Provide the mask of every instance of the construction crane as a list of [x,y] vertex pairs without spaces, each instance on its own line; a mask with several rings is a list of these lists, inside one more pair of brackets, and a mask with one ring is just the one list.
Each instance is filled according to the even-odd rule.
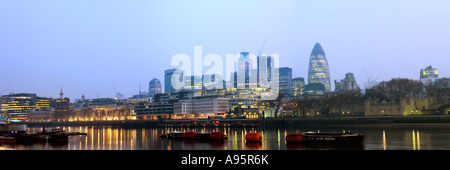
[[372,79],[373,74],[373,70],[372,69],[372,74],[369,76],[367,73],[366,68],[364,68],[365,73],[368,81],[369,83]]
[[258,52],[258,56],[260,56],[262,53],[265,46],[267,40],[267,36],[266,36],[263,43],[262,48],[260,48]]
[[367,78],[367,82],[365,84],[366,87],[364,88],[370,88],[376,84],[379,76],[379,74],[377,75],[375,79],[374,80],[373,73],[373,69],[370,76],[367,74],[366,68],[364,68],[365,73]]
[[114,79],[113,81],[113,87],[115,92],[115,96],[117,99],[117,91]]

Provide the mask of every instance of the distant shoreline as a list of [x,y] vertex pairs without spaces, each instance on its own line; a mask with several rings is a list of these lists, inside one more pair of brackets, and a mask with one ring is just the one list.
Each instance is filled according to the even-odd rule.
[[266,127],[289,126],[347,126],[370,127],[393,126],[398,126],[419,125],[424,126],[433,124],[434,125],[444,125],[446,124],[450,126],[450,115],[427,115],[423,116],[366,116],[344,117],[315,117],[293,118],[280,118],[266,119],[265,122]]
[[154,120],[120,120],[116,121],[61,121],[41,122],[26,122],[27,126],[32,127],[41,127],[72,126],[108,126],[129,127],[157,127],[158,125],[158,121]]
[[[423,116],[368,116],[346,117],[312,117],[290,118],[265,118],[263,123],[257,127],[266,127],[270,128],[275,127],[304,126],[340,126],[375,127],[390,127],[413,126],[450,126],[450,115],[427,115]],[[105,126],[132,127],[165,127],[160,125],[158,120],[122,120],[120,121],[63,121],[41,122],[26,122],[27,126],[32,127],[41,127],[64,126]],[[250,119],[247,121],[255,121],[254,119]],[[192,125],[188,127],[197,127]],[[224,127],[223,125],[218,127]],[[260,119],[261,123],[262,119]],[[197,126],[202,127],[204,126]]]

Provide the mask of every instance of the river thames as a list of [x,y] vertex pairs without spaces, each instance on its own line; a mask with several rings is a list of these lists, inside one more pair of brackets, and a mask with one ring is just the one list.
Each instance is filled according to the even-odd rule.
[[[126,128],[106,126],[68,126],[60,127],[67,131],[82,131],[87,133],[87,135],[79,135],[69,136],[68,143],[53,145],[49,143],[24,144],[4,143],[0,143],[0,149],[35,150],[320,150],[324,149],[331,150],[351,149],[362,150],[450,150],[450,124],[413,124],[403,125],[384,126],[380,127],[357,127],[353,126],[349,127],[342,126],[338,127],[305,127],[273,128],[229,128],[231,127],[220,128]],[[287,145],[284,139],[287,134],[296,132],[297,130],[302,131],[327,132],[338,132],[349,131],[355,133],[361,133],[365,135],[365,140],[364,145],[356,146],[314,145],[300,145],[302,144]],[[214,142],[161,138],[160,135],[171,131],[187,131],[208,132],[217,131],[224,132],[229,138],[224,141]],[[263,136],[262,143],[251,143],[245,142],[245,134],[254,131],[260,132]],[[28,127],[28,133],[36,133],[41,131],[41,127]]]

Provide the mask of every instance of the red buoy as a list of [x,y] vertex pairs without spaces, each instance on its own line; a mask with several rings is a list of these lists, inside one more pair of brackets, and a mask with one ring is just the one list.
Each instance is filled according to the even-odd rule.
[[294,134],[288,134],[285,138],[286,142],[289,143],[299,143],[303,142],[304,137],[303,136],[302,134],[296,133]]
[[196,137],[196,133],[194,132],[186,132],[183,134],[183,138],[190,139],[195,139]]
[[254,132],[250,132],[252,133],[247,133],[245,137],[245,140],[248,142],[261,142],[262,140],[262,135],[260,133]]
[[224,140],[224,136],[225,136],[223,132],[211,132],[209,138],[211,140]]

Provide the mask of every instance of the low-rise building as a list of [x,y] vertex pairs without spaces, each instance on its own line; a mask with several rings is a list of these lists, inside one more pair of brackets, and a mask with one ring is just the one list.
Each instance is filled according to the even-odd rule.
[[366,99],[364,106],[365,106],[365,116],[401,116],[420,115],[427,114],[427,111],[431,111],[437,108],[432,107],[433,99],[431,98],[416,98],[406,97],[398,101],[392,101],[383,99],[381,100],[377,98],[373,99]]

